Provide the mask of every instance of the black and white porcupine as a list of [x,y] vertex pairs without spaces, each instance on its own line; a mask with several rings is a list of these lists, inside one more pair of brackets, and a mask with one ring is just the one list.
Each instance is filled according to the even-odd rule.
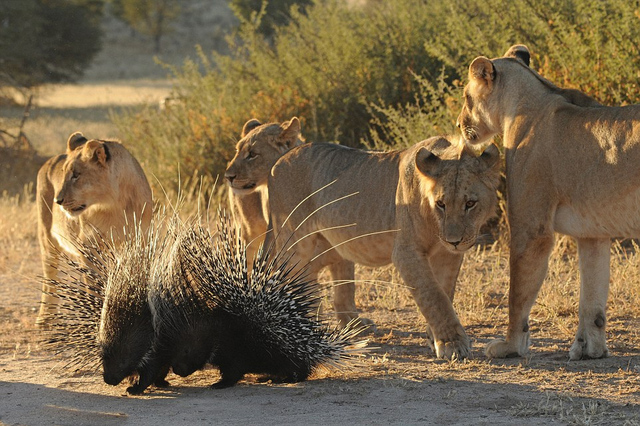
[[177,375],[186,376],[209,364],[217,366],[222,376],[215,388],[231,387],[247,373],[265,374],[271,379],[284,382],[304,381],[317,368],[332,366],[343,367],[364,350],[367,341],[351,341],[363,328],[355,324],[334,332],[315,317],[315,308],[318,304],[318,288],[300,273],[293,274],[291,265],[279,255],[258,258],[249,274],[244,244],[226,217],[222,216],[218,224],[218,235],[214,236],[196,220],[181,224],[175,217],[166,228],[153,223],[148,234],[136,229],[117,247],[107,242],[77,245],[86,262],[66,261],[68,269],[55,284],[60,301],[45,344],[58,352],[71,352],[70,364],[88,367],[102,365],[104,381],[114,386],[129,376],[139,376],[127,390],[131,394],[141,394],[149,385],[163,386],[170,366]]
[[187,376],[209,364],[219,367],[222,378],[212,388],[223,388],[233,386],[247,373],[263,374],[276,381],[295,382],[306,380],[315,369],[328,366],[345,367],[358,354],[363,353],[366,341],[351,341],[364,328],[354,323],[342,330],[330,331],[327,326],[315,318],[315,308],[318,304],[318,292],[316,284],[308,282],[302,274],[292,274],[292,266],[278,256],[268,260],[263,256],[256,261],[250,274],[248,270],[244,244],[236,230],[223,215],[219,221],[217,239],[196,222],[191,222],[180,234],[171,249],[164,280],[154,281],[150,290],[149,299],[154,317],[156,337],[151,355],[147,357],[147,366],[156,365],[133,387],[134,394],[144,391],[158,371],[170,364],[177,375]]
[[[76,261],[61,253],[66,262],[60,267],[59,277],[54,283],[60,303],[52,307],[52,327],[45,332],[44,346],[57,352],[70,354],[65,367],[97,369],[101,364],[105,383],[117,385],[124,379],[137,373],[144,364],[145,355],[150,351],[154,336],[152,318],[147,299],[148,287],[157,251],[161,251],[165,240],[160,235],[158,225],[153,222],[148,232],[141,230],[139,226],[132,226],[121,244],[116,246],[112,241],[98,236],[86,242],[73,242],[84,261]],[[155,385],[168,385],[164,379],[168,371],[160,371],[154,381]]]

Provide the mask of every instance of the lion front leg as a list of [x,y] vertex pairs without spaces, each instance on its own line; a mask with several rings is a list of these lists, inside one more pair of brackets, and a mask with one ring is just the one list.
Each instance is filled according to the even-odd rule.
[[[527,355],[529,348],[529,315],[535,299],[547,273],[548,261],[553,245],[554,240],[552,231],[548,230],[532,238],[523,228],[518,228],[512,225],[512,235],[510,259],[509,321],[506,340],[496,339],[488,344],[485,351],[486,356],[490,358],[505,358]],[[516,229],[520,229],[521,233],[516,233]]]
[[395,245],[393,256],[393,262],[406,284],[410,288],[413,297],[426,320],[433,339],[433,343],[437,358],[468,358],[471,348],[470,342],[453,308],[451,300],[435,277],[428,259],[416,248],[409,245]]
[[[445,249],[433,254],[428,258],[433,272],[436,279],[447,295],[452,303],[454,298],[457,280],[464,256],[463,254],[453,253]],[[433,333],[428,323],[426,330],[427,333],[428,343],[433,351],[436,351]]]
[[610,268],[610,239],[590,239],[582,238],[578,240],[578,248],[581,284],[579,311],[579,325],[575,340],[570,350],[569,359],[574,360],[596,358],[600,358],[608,356],[605,331],[606,317],[605,311],[609,288]]

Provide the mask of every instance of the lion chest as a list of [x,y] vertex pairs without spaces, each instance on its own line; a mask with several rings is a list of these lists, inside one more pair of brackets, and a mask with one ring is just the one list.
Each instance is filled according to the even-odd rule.
[[77,240],[80,232],[80,224],[78,219],[74,218],[69,218],[62,210],[59,206],[55,205],[52,210],[52,218],[51,235],[60,248],[73,256],[81,256],[74,244]]

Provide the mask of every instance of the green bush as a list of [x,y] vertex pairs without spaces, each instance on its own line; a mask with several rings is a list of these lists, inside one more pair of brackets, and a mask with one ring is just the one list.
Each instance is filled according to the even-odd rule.
[[274,35],[267,40],[260,30],[260,14],[252,21],[244,21],[237,34],[229,39],[229,56],[198,54],[199,61],[187,61],[183,67],[172,70],[176,80],[174,97],[180,101],[163,110],[149,109],[119,117],[116,121],[123,135],[151,171],[166,185],[175,182],[179,168],[182,175],[204,174],[214,177],[222,173],[234,150],[243,123],[254,117],[264,122],[286,120],[295,115],[301,118],[305,138],[315,141],[335,141],[350,146],[403,147],[435,134],[454,132],[455,119],[460,109],[460,90],[465,81],[469,62],[478,55],[499,57],[514,43],[526,43],[532,51],[532,65],[548,78],[561,86],[578,88],[608,104],[638,103],[640,16],[638,1],[614,0],[514,0],[507,2],[496,0],[399,0],[393,1],[371,0],[363,6],[339,0],[317,0],[302,13],[293,7],[288,25],[275,28]]
[[442,71],[443,63],[426,52],[424,42],[429,30],[429,8],[412,8],[415,1],[403,0],[376,3],[376,7],[350,7],[342,0],[331,0],[317,3],[303,14],[292,8],[290,25],[277,28],[273,39],[269,41],[258,31],[260,20],[245,23],[230,41],[230,56],[213,55],[212,61],[201,52],[197,63],[189,61],[182,68],[172,70],[177,80],[174,97],[182,101],[163,111],[148,110],[119,117],[116,121],[125,138],[138,146],[133,148],[143,158],[155,157],[153,171],[162,181],[175,178],[178,163],[183,173],[191,175],[195,170],[214,176],[224,171],[225,162],[231,158],[235,142],[245,121],[253,117],[265,121],[283,121],[295,115],[301,117],[305,138],[317,141],[336,141],[354,147],[371,138],[372,105],[402,105],[414,100],[420,85],[414,74],[435,84]]

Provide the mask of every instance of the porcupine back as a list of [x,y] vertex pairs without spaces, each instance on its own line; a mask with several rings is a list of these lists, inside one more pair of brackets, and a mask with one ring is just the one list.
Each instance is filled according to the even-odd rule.
[[153,338],[152,318],[147,301],[147,289],[155,254],[163,244],[159,222],[153,222],[148,232],[142,231],[138,225],[131,225],[121,244],[116,246],[112,241],[97,234],[85,242],[73,242],[85,261],[76,261],[61,253],[62,263],[59,276],[55,283],[60,301],[54,314],[51,329],[45,332],[44,346],[60,354],[70,354],[69,360],[64,365],[67,370],[72,367],[96,370],[102,365],[104,381],[114,385],[136,372],[149,349]]
[[144,232],[137,226],[132,234],[128,235],[116,252],[115,261],[108,271],[104,302],[101,313],[100,325],[97,338],[100,349],[104,381],[111,385],[117,385],[125,378],[138,372],[146,354],[150,350],[154,335],[152,316],[147,298],[148,289],[158,252],[162,251],[165,240],[161,235],[160,226],[154,222],[148,232]]
[[70,374],[80,371],[93,372],[98,370],[101,362],[97,337],[100,324],[100,316],[104,299],[104,292],[107,282],[107,270],[114,260],[114,252],[108,249],[103,251],[102,247],[109,247],[107,242],[97,236],[85,243],[75,243],[76,249],[87,261],[83,262],[71,257],[65,252],[59,252],[60,262],[56,265],[58,270],[58,278],[50,281],[57,290],[54,294],[60,301],[48,310],[50,317],[47,322],[50,326],[42,331],[42,347],[53,353],[60,361],[60,371]]
[[[352,342],[353,338],[364,329],[355,323],[339,331],[330,331],[326,325],[314,318],[319,297],[317,284],[308,281],[303,272],[294,274],[292,265],[282,255],[260,256],[249,275],[244,244],[237,229],[231,226],[228,219],[222,214],[218,224],[218,238],[216,242],[203,227],[188,234],[180,243],[182,267],[201,298],[208,301],[214,323],[224,323],[224,327],[217,330],[209,329],[212,344],[209,362],[219,367],[223,378],[215,387],[233,386],[245,373],[262,373],[285,382],[304,381],[315,369],[328,366],[347,367],[352,358],[363,351],[366,341]],[[182,361],[179,357],[173,363],[175,371]]]

